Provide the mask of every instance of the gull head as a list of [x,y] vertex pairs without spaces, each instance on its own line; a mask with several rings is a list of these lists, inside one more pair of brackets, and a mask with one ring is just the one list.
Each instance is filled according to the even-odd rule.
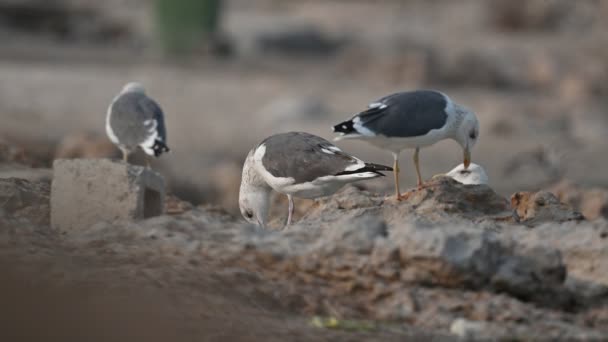
[[141,83],[137,82],[129,82],[123,87],[121,93],[135,92],[136,93],[145,94],[145,89]]
[[456,133],[455,140],[463,147],[463,163],[465,169],[469,167],[471,162],[471,151],[479,139],[479,123],[475,114],[471,111],[458,105],[455,105],[457,114],[461,117],[460,123],[456,128]]
[[469,185],[488,184],[488,177],[484,169],[479,164],[471,163],[468,168],[465,168],[464,164],[460,164],[446,174],[448,176],[461,183]]
[[255,167],[253,156],[255,148],[249,154],[244,164],[239,194],[239,206],[242,216],[249,222],[258,225],[262,228],[266,227],[270,203],[270,195],[271,189],[258,173]]

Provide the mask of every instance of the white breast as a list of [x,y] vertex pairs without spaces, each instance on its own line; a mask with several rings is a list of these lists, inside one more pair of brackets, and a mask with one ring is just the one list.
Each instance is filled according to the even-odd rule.
[[110,119],[113,105],[116,99],[116,97],[109,106],[107,110],[106,119],[106,132],[110,141],[117,145],[120,145],[119,139],[118,139],[113,130],[110,124]]

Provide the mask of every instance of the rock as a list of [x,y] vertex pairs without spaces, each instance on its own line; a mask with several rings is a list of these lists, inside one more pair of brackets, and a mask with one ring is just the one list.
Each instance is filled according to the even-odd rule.
[[33,168],[19,164],[9,163],[0,163],[0,179],[16,178],[23,179],[27,180],[31,182],[50,182],[52,178],[52,170],[47,168]]
[[111,222],[119,220],[125,220],[130,221],[159,215],[163,213],[165,190],[163,177],[150,169],[121,162],[116,162],[105,159],[56,159],[53,165],[54,172],[51,195],[51,222],[53,227],[65,231],[70,231],[76,229],[85,229],[98,222]]
[[565,283],[566,288],[572,293],[576,293],[578,298],[584,306],[593,306],[598,304],[604,301],[608,298],[608,284],[604,284],[596,282],[583,280],[572,276],[570,276]]
[[115,158],[120,156],[119,151],[114,144],[110,142],[106,136],[102,136],[91,132],[81,132],[79,133],[73,133],[64,137],[58,145],[55,151],[55,159],[95,158]]
[[540,295],[544,292],[553,293],[561,291],[566,272],[559,251],[548,248],[538,249],[525,247],[491,232],[485,232],[472,228],[460,226],[451,226],[449,230],[438,226],[429,226],[410,224],[391,230],[391,240],[398,244],[402,263],[405,267],[401,276],[402,281],[439,286],[454,287],[491,288],[498,291],[505,291],[517,297],[527,298],[541,302],[545,305],[551,305],[551,299],[557,304],[558,298],[545,298]]
[[466,341],[475,340],[482,338],[487,338],[488,335],[486,331],[488,326],[483,322],[475,321],[471,321],[466,319],[458,318],[451,324],[450,329],[451,333]]
[[579,30],[590,27],[594,17],[593,13],[596,9],[592,2],[584,2],[577,6],[572,2],[565,0],[544,1],[508,0],[500,0],[487,5],[487,12],[489,16],[490,23],[497,28],[506,31],[551,31],[575,28],[574,29]]
[[575,211],[570,207],[560,202],[552,193],[545,191],[537,192],[517,192],[511,196],[511,206],[516,212],[520,221],[528,225],[535,225],[544,222],[563,222],[572,220],[577,221],[584,220],[583,215]]
[[422,189],[414,189],[404,193],[405,199],[396,203],[391,197],[381,196],[360,189],[353,185],[346,186],[335,195],[317,200],[317,205],[312,208],[306,217],[308,224],[314,224],[314,219],[321,219],[325,222],[342,218],[370,214],[381,215],[388,224],[401,223],[405,220],[409,220],[414,215],[436,222],[446,222],[446,220],[487,220],[508,221],[513,219],[513,214],[508,201],[499,195],[486,185],[466,185],[444,175],[439,175],[425,183]]
[[608,285],[608,223],[604,220],[598,220],[594,222],[586,222],[568,221],[560,224],[553,222],[546,222],[531,229],[521,230],[510,230],[510,235],[522,244],[529,246],[549,247],[558,249],[563,257],[563,261],[567,268],[569,277],[575,277],[582,281]]
[[568,308],[574,306],[573,296],[562,286],[566,277],[566,267],[563,262],[560,251],[554,248],[540,247],[531,247],[516,245],[512,255],[504,260],[492,276],[491,282],[494,289],[498,291],[505,291],[519,298],[535,301],[551,307]]
[[386,223],[376,216],[369,215],[337,224],[336,229],[325,230],[323,233],[324,237],[318,240],[321,244],[318,248],[327,251],[331,250],[334,253],[343,249],[352,250],[358,253],[370,252],[374,247],[377,238],[386,238],[388,234]]
[[432,179],[424,184],[422,190],[411,190],[404,195],[407,197],[405,203],[415,206],[415,211],[420,214],[429,214],[433,212],[441,211],[451,214],[455,214],[464,218],[484,217],[507,218],[511,217],[508,201],[499,195],[486,185],[466,185],[446,176],[439,176]]
[[6,179],[0,179],[0,222],[13,223],[44,225],[49,225],[49,208],[50,186],[49,182],[42,181],[34,182],[17,178],[10,178]]
[[[350,185],[334,196],[316,200],[296,224],[284,231],[263,231],[220,209],[189,206],[170,196],[165,204],[173,214],[132,221],[96,222],[83,229],[60,235],[44,226],[34,235],[20,237],[31,241],[27,248],[10,247],[25,254],[35,251],[48,265],[48,257],[61,247],[71,252],[65,257],[105,261],[102,271],[89,267],[82,277],[88,279],[96,271],[105,276],[116,273],[127,279],[141,277],[145,283],[175,291],[192,291],[198,288],[197,278],[212,274],[215,282],[230,274],[239,274],[230,286],[246,288],[245,298],[273,298],[291,313],[374,320],[382,327],[385,321],[396,322],[407,330],[444,331],[469,339],[605,338],[608,334],[602,309],[606,302],[608,224],[601,219],[594,222],[576,221],[537,223],[533,229],[503,218],[513,214],[509,203],[486,185],[463,185],[447,177],[436,177],[419,190],[412,190],[404,201],[397,202]],[[15,232],[0,228],[0,252],[13,245]],[[526,212],[547,218],[569,209],[552,202],[551,216],[544,215],[538,207]],[[85,161],[99,172],[108,161]],[[124,176],[109,173],[104,180],[120,179]],[[70,268],[62,267],[61,274],[69,274]],[[119,169],[139,168],[120,164]],[[207,293],[214,285],[200,290]]]
[[608,218],[608,190],[601,188],[591,188],[589,189],[578,186],[568,181],[564,180],[552,186],[548,190],[556,195],[560,202],[564,203],[570,206],[575,210],[581,212],[586,219],[591,220],[595,220],[599,218]]
[[318,210],[327,209],[357,209],[380,206],[384,200],[384,197],[379,197],[365,190],[362,190],[355,185],[351,184],[348,184],[335,195],[321,198],[317,202],[317,206]]
[[166,195],[165,199],[164,208],[164,213],[170,215],[174,215],[181,214],[193,209],[193,205],[186,201],[184,201],[173,195]]
[[[400,278],[407,282],[451,287],[470,286],[478,288],[488,284],[490,278],[498,268],[501,256],[507,252],[496,234],[481,232],[461,226],[453,227],[448,231],[432,225],[407,224],[391,229],[391,240],[398,245],[401,262],[405,267]],[[425,262],[416,262],[418,260]]]
[[21,147],[9,143],[0,139],[0,163],[12,163],[24,165],[32,165],[33,163],[31,157],[27,155],[26,151]]

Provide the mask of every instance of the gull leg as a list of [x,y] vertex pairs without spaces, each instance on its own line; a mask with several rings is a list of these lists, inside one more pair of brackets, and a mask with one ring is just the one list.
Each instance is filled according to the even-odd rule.
[[126,163],[128,163],[128,158],[129,152],[126,148],[122,148],[122,147],[120,148],[123,156],[123,161]]
[[393,153],[394,159],[393,170],[395,185],[396,198],[397,200],[401,200],[401,196],[399,186],[399,163],[398,159],[399,157],[399,153]]
[[419,164],[419,150],[421,150],[417,147],[413,156],[413,159],[415,166],[417,174],[417,183],[418,189],[422,188],[423,182],[421,175]]
[[145,153],[145,158],[146,166],[149,170],[151,167],[150,156],[146,154]]
[[285,229],[289,226],[290,226],[292,220],[294,209],[294,204],[292,195],[287,195],[289,204],[288,215],[287,221],[284,229]]

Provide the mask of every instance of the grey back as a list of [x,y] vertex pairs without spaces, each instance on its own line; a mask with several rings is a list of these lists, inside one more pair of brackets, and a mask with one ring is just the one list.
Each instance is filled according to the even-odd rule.
[[329,150],[334,153],[329,153],[322,151],[335,146],[328,141],[320,137],[302,132],[290,132],[271,136],[264,140],[260,145],[264,144],[266,148],[262,161],[264,168],[275,177],[293,177],[296,183],[310,182],[320,177],[331,175],[336,175],[344,171],[345,168],[358,162],[356,159],[341,151]]
[[438,92],[430,90],[418,90],[416,91],[396,93],[382,98],[375,102],[385,105],[372,107],[356,115],[360,118],[364,126],[377,134],[379,134],[390,137],[413,137],[426,134],[433,129],[437,129],[443,127],[447,120],[447,114],[445,111],[447,101],[444,95]]
[[151,120],[156,120],[156,129],[159,136],[164,142],[166,138],[166,131],[164,123],[164,116],[161,109],[157,103],[144,94],[135,92],[128,92],[119,96],[111,106],[110,125],[114,133],[122,145],[129,147],[135,147],[143,142],[153,134],[149,129],[154,125]]

